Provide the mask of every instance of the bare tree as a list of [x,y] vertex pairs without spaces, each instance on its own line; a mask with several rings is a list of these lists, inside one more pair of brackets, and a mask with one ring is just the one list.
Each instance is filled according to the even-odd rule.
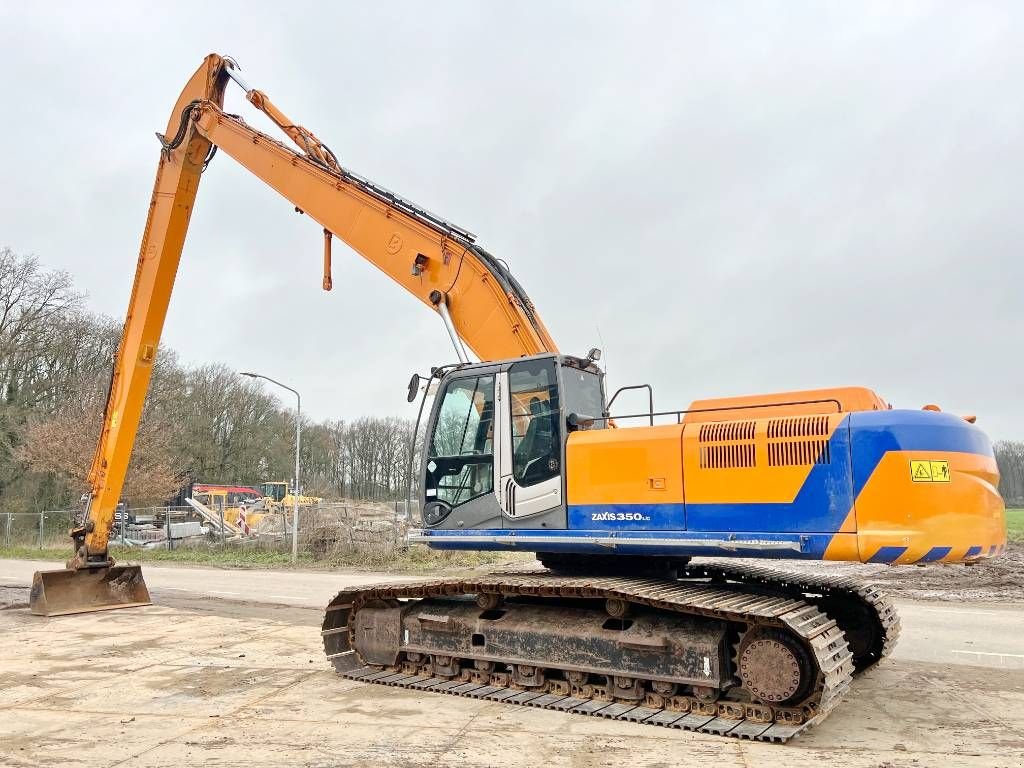
[[40,360],[46,358],[54,340],[54,330],[60,326],[59,321],[80,305],[81,296],[73,291],[70,277],[65,272],[45,271],[34,256],[18,256],[8,248],[1,248],[0,253],[0,398],[6,404],[16,404],[27,396],[22,391],[28,389],[28,384],[38,378]]
[[[121,328],[119,322],[87,312],[66,273],[46,271],[34,257],[23,257],[6,248],[0,250],[0,498],[7,509],[56,508],[73,502],[85,487],[100,428]],[[296,415],[260,386],[220,364],[183,368],[173,350],[161,348],[156,358],[124,490],[124,498],[131,503],[159,502],[172,496],[184,480],[247,484],[291,478]],[[307,490],[317,495],[389,499],[403,494],[412,424],[397,418],[361,418],[353,422],[331,421],[320,424],[303,421],[304,442],[301,459]]]
[[1018,441],[997,441],[994,446],[994,451],[1000,474],[999,491],[1008,505],[1019,506],[1024,506],[1024,442]]

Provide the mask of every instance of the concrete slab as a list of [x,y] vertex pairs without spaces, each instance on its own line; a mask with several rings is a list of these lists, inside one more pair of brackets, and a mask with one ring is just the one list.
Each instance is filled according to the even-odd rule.
[[461,697],[360,683],[338,677],[322,657],[317,611],[179,599],[175,605],[47,619],[32,616],[24,609],[0,610],[0,765],[21,768],[32,766],[274,766],[520,766],[524,764],[581,768],[600,766],[788,766],[816,761],[841,768],[908,768],[928,765],[1013,766],[1024,764],[1024,672],[909,660],[888,661],[859,680],[837,711],[821,725],[786,745],[772,745]]
[[0,709],[0,764],[8,768],[34,768],[38,766],[66,766],[70,768],[91,768],[124,764],[129,765],[147,751],[170,741],[185,740],[189,732],[207,725],[207,718],[162,717],[126,714],[104,715],[43,709],[20,709],[13,711]]

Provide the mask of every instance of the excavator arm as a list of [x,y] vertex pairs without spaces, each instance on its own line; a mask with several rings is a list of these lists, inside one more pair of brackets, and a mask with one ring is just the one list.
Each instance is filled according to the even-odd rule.
[[[311,132],[293,122],[263,94],[244,83],[233,60],[211,53],[181,92],[164,134],[159,134],[161,154],[121,342],[116,356],[100,438],[90,472],[90,500],[83,524],[71,532],[76,550],[65,570],[36,573],[31,600],[33,611],[48,615],[145,604],[149,599],[138,567],[114,569],[107,544],[126,473],[201,175],[218,150],[231,157],[321,226],[324,237],[324,290],[331,290],[331,242],[337,237],[442,316],[461,359],[466,360],[463,342],[483,361],[558,350],[526,294],[504,264],[475,244],[473,234],[342,167],[334,153]],[[247,100],[280,127],[299,151],[247,125],[241,117],[224,112],[224,94],[230,79],[244,88]]]

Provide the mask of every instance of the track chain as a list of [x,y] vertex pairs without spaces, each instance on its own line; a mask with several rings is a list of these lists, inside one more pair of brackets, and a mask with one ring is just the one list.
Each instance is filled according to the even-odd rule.
[[340,672],[344,677],[358,681],[447,694],[593,716],[754,740],[784,743],[811,724],[762,723],[752,719],[723,717],[702,712],[679,711],[621,702],[573,697],[501,686],[485,685],[453,679],[414,675],[373,667],[362,667]]
[[680,577],[684,579],[707,578],[762,586],[776,592],[804,595],[814,593],[830,596],[840,596],[857,601],[875,616],[879,625],[881,636],[876,648],[872,649],[871,655],[858,664],[855,675],[861,673],[889,655],[898,641],[901,631],[901,622],[894,604],[889,597],[874,586],[850,577],[817,575],[757,565],[750,565],[724,561],[693,562],[681,569]]
[[[899,620],[892,605],[881,593],[852,579],[812,576],[760,567],[711,564],[686,566],[680,580],[603,577],[562,577],[545,571],[488,575],[469,579],[446,579],[404,584],[380,584],[340,592],[327,607],[322,633],[327,656],[340,674],[355,680],[551,709],[764,741],[783,742],[824,719],[841,700],[856,673],[853,658],[840,627],[812,602],[815,595],[854,597],[873,610],[885,631],[878,658],[888,655],[899,633]],[[484,593],[499,594],[507,597],[530,596],[604,599],[614,597],[664,610],[705,616],[755,626],[786,626],[808,643],[819,672],[813,693],[796,707],[778,707],[731,700],[704,702],[678,695],[658,706],[555,692],[529,690],[504,684],[506,680],[473,681],[418,674],[407,665],[389,669],[364,666],[350,649],[350,619],[354,610],[369,600],[417,599]],[[760,585],[762,592],[743,592],[720,581]]]

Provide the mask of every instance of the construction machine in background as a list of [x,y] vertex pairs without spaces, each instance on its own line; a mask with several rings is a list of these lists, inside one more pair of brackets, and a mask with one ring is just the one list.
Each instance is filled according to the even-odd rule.
[[[237,528],[239,520],[239,513],[241,509],[261,498],[260,493],[254,488],[246,486],[202,483],[192,483],[187,493],[183,493],[186,503],[189,498],[218,513],[222,511],[226,523],[231,526]],[[249,519],[249,525],[255,525],[259,519]]]
[[278,512],[289,512],[297,502],[301,506],[314,506],[322,503],[323,498],[299,494],[297,498],[287,481],[273,481],[259,483],[259,490],[262,495],[261,500],[265,509]]
[[[857,675],[883,659],[897,639],[900,624],[892,605],[879,591],[850,579],[722,560],[732,558],[893,563],[974,562],[998,555],[1005,544],[1005,523],[991,444],[971,420],[930,409],[895,410],[869,388],[848,387],[698,401],[683,409],[635,413],[613,413],[597,351],[579,356],[560,353],[520,282],[467,231],[343,167],[332,150],[242,80],[233,61],[211,54],[187,84],[160,139],[161,159],[99,445],[92,468],[89,516],[72,534],[75,550],[66,570],[36,574],[32,611],[49,613],[139,604],[140,572],[113,564],[106,547],[199,181],[218,149],[263,181],[324,230],[324,289],[331,289],[331,242],[335,235],[438,314],[460,362],[431,369],[427,390],[437,391],[425,422],[426,441],[416,485],[422,520],[410,538],[434,548],[536,552],[543,569],[342,590],[326,609],[322,632],[327,657],[342,674],[358,680],[755,739],[782,742],[830,714]],[[299,148],[288,147],[222,109],[229,80]],[[415,400],[422,382],[414,376],[409,401]]]
[[[252,486],[193,482],[185,486],[179,494],[177,503],[188,503],[189,498],[215,512],[223,511],[225,521],[235,529],[239,525],[239,513],[244,511],[248,526],[256,526],[266,513],[290,515],[297,500],[288,481],[271,481]],[[322,503],[323,498],[299,494],[297,502],[300,506],[316,506]]]
[[266,514],[279,515],[286,530],[291,530],[292,518],[296,506],[305,507],[315,507],[320,505],[324,500],[320,497],[296,494],[287,481],[272,481],[258,484],[259,494],[255,497],[248,500],[241,507],[248,525],[253,526],[257,525]]

